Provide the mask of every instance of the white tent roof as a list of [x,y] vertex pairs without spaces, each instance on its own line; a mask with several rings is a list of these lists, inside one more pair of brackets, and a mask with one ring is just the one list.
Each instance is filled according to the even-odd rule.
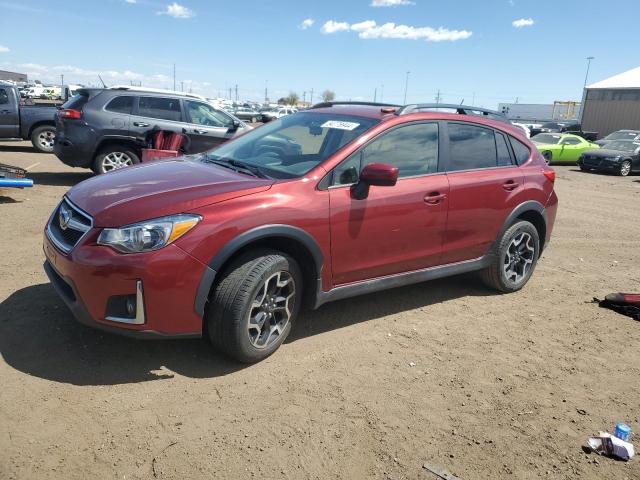
[[616,75],[604,80],[588,85],[586,89],[620,89],[624,88],[627,89],[640,88],[640,66]]

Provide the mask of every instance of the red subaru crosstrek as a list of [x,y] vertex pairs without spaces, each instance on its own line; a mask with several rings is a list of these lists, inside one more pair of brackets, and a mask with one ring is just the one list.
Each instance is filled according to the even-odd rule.
[[94,327],[135,336],[198,337],[205,332],[216,348],[246,363],[261,360],[276,350],[288,335],[303,303],[314,308],[333,300],[472,271],[481,271],[485,283],[502,292],[513,292],[526,285],[551,234],[558,203],[553,187],[555,176],[535,147],[512,125],[481,112],[459,109],[457,113],[436,112],[429,105],[395,106],[328,103],[271,122],[208,153],[131,167],[84,181],[70,190],[53,212],[44,232],[45,269],[51,282],[78,320]]

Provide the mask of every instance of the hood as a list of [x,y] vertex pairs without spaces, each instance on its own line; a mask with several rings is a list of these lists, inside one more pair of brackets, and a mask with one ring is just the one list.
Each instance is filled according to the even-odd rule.
[[624,157],[631,155],[631,153],[617,150],[602,148],[591,150],[584,152],[584,154],[593,157],[597,157],[601,158],[608,157],[615,157],[619,156]]
[[269,189],[274,180],[257,178],[211,164],[205,164],[188,157],[184,157],[168,161],[161,161],[130,167],[93,177],[76,185],[67,193],[67,197],[75,204],[92,216],[96,227],[110,227],[121,226],[144,220],[188,211],[211,204]]

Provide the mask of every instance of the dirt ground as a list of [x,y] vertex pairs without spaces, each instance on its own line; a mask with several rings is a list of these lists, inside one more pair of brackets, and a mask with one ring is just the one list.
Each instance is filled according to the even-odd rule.
[[90,172],[65,167],[51,155],[34,154],[26,143],[0,143],[0,162],[32,168],[35,188],[0,193],[0,479],[237,479],[241,478],[326,479],[436,479],[422,465],[427,462],[466,480],[491,478],[640,479],[640,457],[624,463],[584,453],[581,448],[589,434],[612,428],[616,421],[626,421],[640,439],[640,322],[590,304],[592,298],[616,291],[640,291],[640,176],[626,178],[582,173],[573,167],[558,167],[557,193],[561,201],[553,238],[527,288],[513,295],[494,295],[468,275],[329,304],[301,318],[287,343],[272,357],[254,366],[238,365],[212,352],[205,341],[138,341],[102,333],[77,324],[48,283],[42,267],[41,231],[50,212],[69,187],[90,176]]

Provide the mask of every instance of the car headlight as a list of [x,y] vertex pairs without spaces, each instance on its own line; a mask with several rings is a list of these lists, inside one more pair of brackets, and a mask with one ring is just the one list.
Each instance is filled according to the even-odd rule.
[[605,160],[612,161],[618,161],[622,158],[619,156],[611,156],[609,157],[605,157]]
[[193,228],[203,219],[200,215],[179,214],[146,221],[118,228],[104,228],[98,237],[97,244],[108,246],[122,253],[135,253],[146,252],[160,249],[176,240]]

